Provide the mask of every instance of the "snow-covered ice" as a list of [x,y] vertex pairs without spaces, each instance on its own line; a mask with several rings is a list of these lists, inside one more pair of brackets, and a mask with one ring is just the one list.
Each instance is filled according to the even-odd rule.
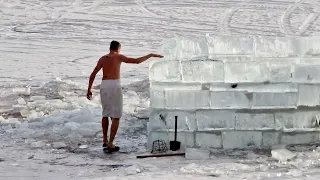
[[[122,148],[121,153],[109,156],[101,153],[101,141],[99,92],[98,87],[101,75],[97,77],[93,91],[94,97],[92,102],[85,99],[88,77],[99,57],[108,51],[109,42],[114,39],[120,40],[124,54],[135,57],[160,50],[164,52],[172,51],[170,57],[184,58],[191,54],[206,57],[208,53],[221,51],[226,47],[212,46],[202,52],[203,46],[197,36],[204,37],[205,34],[216,35],[247,35],[286,36],[315,36],[320,34],[319,2],[315,0],[305,1],[248,0],[191,1],[175,0],[158,1],[144,0],[124,1],[80,0],[50,1],[34,0],[0,0],[0,117],[0,179],[119,179],[210,179],[214,178],[223,179],[319,179],[320,153],[316,146],[311,146],[303,151],[295,152],[297,156],[289,162],[281,163],[271,157],[271,153],[258,153],[253,157],[245,152],[227,152],[213,153],[214,157],[206,161],[186,160],[182,157],[162,158],[135,160],[135,155],[146,151],[149,98],[148,62],[138,65],[123,65],[121,78],[124,86],[124,112],[116,142]],[[180,47],[194,47],[187,50],[189,54],[181,54],[169,48],[178,43]],[[177,36],[195,39],[196,43],[168,40]],[[228,51],[246,53],[247,43]],[[305,53],[317,54],[317,50]],[[231,39],[229,43],[240,43]]]

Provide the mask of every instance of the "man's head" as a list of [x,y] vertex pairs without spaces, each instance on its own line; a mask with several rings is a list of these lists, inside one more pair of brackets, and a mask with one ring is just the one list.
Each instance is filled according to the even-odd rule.
[[109,47],[110,51],[114,51],[115,52],[120,53],[121,45],[118,41],[112,41],[110,44],[110,49]]

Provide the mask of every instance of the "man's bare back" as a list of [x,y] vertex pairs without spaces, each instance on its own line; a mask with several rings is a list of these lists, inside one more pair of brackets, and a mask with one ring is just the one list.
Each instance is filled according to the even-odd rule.
[[103,75],[102,79],[105,80],[121,79],[120,78],[120,67],[122,62],[121,61],[119,57],[119,55],[115,55],[109,54],[100,58],[100,60],[99,60],[102,67]]

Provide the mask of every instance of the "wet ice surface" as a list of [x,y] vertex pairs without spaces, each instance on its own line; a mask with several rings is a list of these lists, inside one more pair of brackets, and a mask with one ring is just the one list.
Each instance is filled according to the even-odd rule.
[[310,151],[308,149],[313,149],[317,146],[307,147],[299,147],[296,158],[286,162],[279,162],[270,157],[268,152],[250,151],[228,151],[214,152],[209,160],[187,160],[182,157],[139,159],[135,159],[136,153],[127,153],[121,152],[110,155],[102,153],[101,149],[92,143],[88,147],[82,146],[73,147],[72,151],[70,146],[62,144],[55,148],[53,146],[58,144],[30,139],[26,140],[16,139],[10,139],[2,135],[1,140],[0,161],[0,177],[7,179],[54,179],[58,178],[63,179],[132,179],[136,178],[147,179],[153,178],[158,179],[163,178],[192,179],[190,178],[210,179],[214,178],[221,179],[319,179],[320,150]]
[[[157,52],[162,42],[175,36],[192,37],[206,34],[227,35],[251,35],[283,36],[287,35],[312,36],[320,34],[319,1],[297,1],[293,0],[281,1],[243,0],[199,1],[166,0],[162,1],[140,0],[131,1],[73,0],[58,1],[26,0],[0,0],[0,53],[0,116],[0,179],[120,179],[166,179],[319,179],[320,150],[317,145],[290,147],[286,150],[278,151],[273,159],[270,152],[248,151],[222,151],[212,150],[211,159],[202,161],[186,160],[181,157],[161,158],[136,160],[135,155],[144,152],[147,139],[146,125],[148,116],[149,98],[148,68],[148,63],[138,65],[122,65],[122,84],[126,85],[124,89],[124,114],[116,141],[121,148],[120,154],[106,155],[101,152],[100,107],[97,86],[94,90],[95,99],[90,102],[85,99],[88,77],[99,57],[107,52],[110,40],[116,39],[122,43],[122,49],[124,54],[136,57],[151,52]],[[99,85],[100,74],[94,84]],[[293,152],[296,156],[292,157]]]

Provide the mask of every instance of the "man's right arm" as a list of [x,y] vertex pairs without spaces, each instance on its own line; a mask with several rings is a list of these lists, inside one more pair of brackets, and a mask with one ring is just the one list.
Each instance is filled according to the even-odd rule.
[[140,57],[141,58],[131,58],[121,55],[120,54],[120,59],[122,62],[129,63],[139,64],[147,60],[152,57],[162,58],[163,56],[156,54],[148,54],[148,55]]

